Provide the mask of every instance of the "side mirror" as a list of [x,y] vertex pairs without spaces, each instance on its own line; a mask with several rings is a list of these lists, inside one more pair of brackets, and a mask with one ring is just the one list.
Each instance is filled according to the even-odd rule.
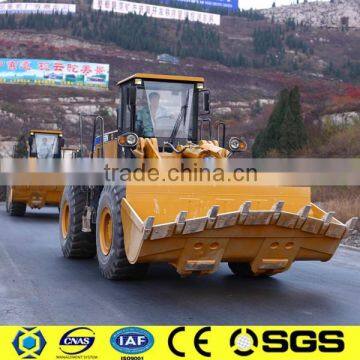
[[127,105],[130,106],[134,106],[136,103],[136,88],[135,86],[131,86],[127,88]]
[[210,91],[208,90],[204,90],[201,92],[202,96],[202,108],[201,113],[202,115],[206,115],[210,114]]

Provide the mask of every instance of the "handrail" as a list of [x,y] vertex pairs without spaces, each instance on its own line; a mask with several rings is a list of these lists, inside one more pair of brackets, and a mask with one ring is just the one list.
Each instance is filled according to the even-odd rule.
[[[226,131],[226,125],[225,123],[220,121],[220,122],[217,123],[217,139],[219,143],[220,146],[224,148],[225,147]],[[220,136],[220,132],[222,128],[222,137]],[[220,140],[221,137],[221,142]]]
[[93,158],[94,157],[95,145],[96,136],[96,132],[98,125],[99,121],[100,122],[101,138],[101,151],[100,155],[102,159],[104,156],[104,119],[102,116],[98,115],[93,115],[97,117],[95,117],[93,125],[93,130],[92,147],[91,156],[89,157]]
[[209,136],[209,140],[212,140],[212,132],[211,119],[209,118],[201,118],[199,119],[200,123],[200,131],[199,138],[200,140],[204,140],[203,137],[203,127],[204,123],[208,123]]

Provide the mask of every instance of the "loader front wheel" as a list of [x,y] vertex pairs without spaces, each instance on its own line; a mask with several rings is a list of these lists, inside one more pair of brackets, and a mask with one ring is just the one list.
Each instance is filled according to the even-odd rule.
[[86,203],[86,192],[82,191],[79,186],[67,186],[64,190],[60,205],[59,232],[61,248],[65,258],[91,258],[95,256],[96,252],[95,234],[82,232],[82,217]]
[[11,187],[7,187],[6,190],[6,212],[9,213],[10,213],[10,208],[12,193]]
[[143,278],[146,274],[148,269],[148,264],[130,264],[127,258],[125,250],[124,235],[121,217],[121,200],[125,195],[125,186],[105,186],[100,196],[97,214],[96,238],[97,254],[100,271],[105,278],[112,280],[134,280]]
[[242,277],[260,277],[262,278],[267,277],[272,275],[272,271],[259,274],[257,274],[252,271],[250,263],[229,262],[228,265],[230,269],[233,273],[234,275]]
[[25,215],[26,211],[26,205],[25,203],[15,202],[11,202],[9,205],[9,214],[12,216],[21,217]]
[[26,211],[26,203],[17,202],[13,202],[12,199],[12,189],[8,186],[6,193],[6,211],[12,216],[21,217],[25,215]]

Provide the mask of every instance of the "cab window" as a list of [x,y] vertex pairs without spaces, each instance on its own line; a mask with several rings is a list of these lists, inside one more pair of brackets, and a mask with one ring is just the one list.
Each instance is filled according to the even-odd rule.
[[54,157],[58,152],[58,135],[52,134],[44,134],[36,133],[32,144],[31,153],[35,153],[37,154],[37,158],[41,159],[54,158]]

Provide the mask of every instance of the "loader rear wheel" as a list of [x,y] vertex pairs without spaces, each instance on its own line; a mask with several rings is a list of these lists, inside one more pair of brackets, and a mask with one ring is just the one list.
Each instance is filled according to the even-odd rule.
[[61,247],[64,257],[69,258],[91,258],[95,256],[96,252],[95,234],[82,232],[82,217],[86,203],[86,192],[82,191],[80,187],[76,186],[67,186],[64,190],[60,206],[59,234]]
[[6,193],[6,210],[11,216],[15,216],[20,217],[24,216],[26,212],[26,203],[17,202],[13,202],[12,199],[12,191],[10,187],[8,187]]
[[121,217],[121,200],[125,195],[125,186],[105,186],[100,196],[97,214],[97,225],[96,236],[97,254],[100,271],[105,278],[112,280],[134,280],[143,278],[146,274],[148,269],[149,264],[130,264],[127,258],[125,250],[124,235]]
[[260,278],[268,277],[272,275],[272,271],[260,274],[257,274],[252,271],[250,263],[249,263],[229,262],[228,265],[230,269],[233,273],[234,275],[244,277],[262,277]]

